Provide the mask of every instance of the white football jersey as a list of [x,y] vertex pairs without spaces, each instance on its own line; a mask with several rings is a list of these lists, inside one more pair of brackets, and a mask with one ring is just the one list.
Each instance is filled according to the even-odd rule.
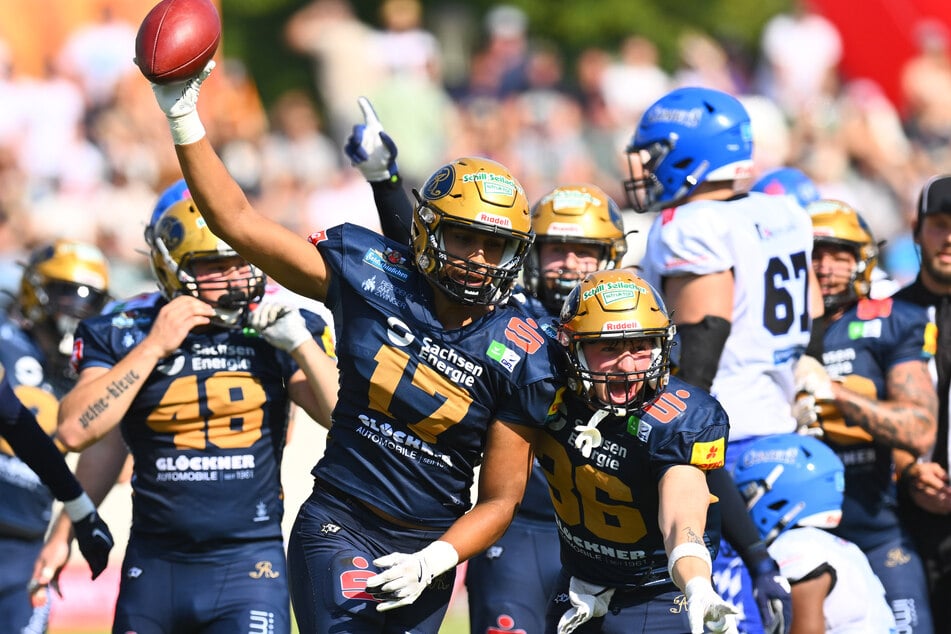
[[822,605],[826,632],[830,634],[893,634],[897,629],[894,617],[885,597],[885,591],[880,581],[871,568],[864,553],[853,543],[837,537],[822,529],[810,527],[798,527],[780,534],[767,550],[777,562],[782,575],[794,584],[821,567],[829,567],[834,575],[835,583]]
[[[663,292],[662,278],[691,274],[702,275],[732,270],[734,278],[732,325],[711,390],[729,414],[731,425],[730,440],[795,431],[795,422],[789,409],[794,396],[793,366],[808,344],[811,321],[808,312],[808,280],[813,242],[811,221],[806,211],[788,197],[756,193],[726,201],[698,200],[664,211],[653,221],[641,266],[645,279]],[[668,306],[676,320],[676,307]]]

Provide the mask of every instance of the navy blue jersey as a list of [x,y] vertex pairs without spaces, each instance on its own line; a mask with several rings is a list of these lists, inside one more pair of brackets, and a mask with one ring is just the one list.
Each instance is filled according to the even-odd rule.
[[[828,324],[824,339],[823,362],[831,378],[844,380],[846,385],[870,398],[885,399],[887,373],[894,365],[913,360],[927,360],[931,358],[925,347],[925,331],[929,320],[926,310],[916,305],[892,298],[878,300],[863,299],[838,319]],[[899,537],[899,526],[896,511],[896,493],[892,473],[892,450],[889,446],[872,441],[834,442],[828,435],[825,439],[841,458],[845,466],[845,492],[842,521],[834,532],[855,543],[864,550]]]
[[555,393],[550,341],[533,318],[515,308],[499,307],[464,327],[446,331],[433,312],[433,291],[425,277],[414,266],[409,248],[360,227],[347,223],[311,237],[333,274],[326,303],[333,313],[338,349],[338,367],[341,387],[325,454],[313,470],[315,476],[403,521],[446,528],[469,509],[474,470],[480,462],[488,426],[496,419],[512,424],[541,426]]
[[[281,537],[283,502],[280,481],[280,462],[286,437],[289,401],[285,383],[299,369],[288,353],[278,350],[256,335],[239,329],[207,328],[190,332],[177,352],[163,359],[148,377],[121,422],[121,433],[134,458],[133,499],[133,533],[152,537],[171,554],[220,549],[224,542]],[[79,371],[91,367],[111,368],[146,337],[164,301],[154,295],[120,306],[121,311],[84,320],[77,329],[73,358]],[[327,325],[314,314],[301,311],[312,334],[323,335]],[[121,378],[109,389],[118,393],[125,389]]]
[[[547,476],[560,534],[562,567],[569,574],[597,584],[609,586],[642,585],[667,579],[667,559],[658,522],[659,504],[658,483],[669,468],[676,465],[694,465],[705,470],[723,467],[729,428],[727,413],[709,394],[672,376],[666,389],[657,400],[637,415],[626,417],[608,416],[597,426],[604,439],[587,459],[575,445],[576,426],[587,423],[594,412],[573,393],[563,391],[564,401],[553,409],[535,453]],[[716,504],[711,504],[704,539],[713,557],[719,544],[720,530]]]
[[[60,372],[46,373],[47,359],[32,337],[5,314],[0,313],[0,363],[6,371],[6,377],[20,401],[32,411],[41,427],[51,436],[55,433],[59,400],[72,385],[73,381]],[[0,440],[0,500],[5,501],[0,506],[0,536],[15,536],[20,538],[37,539],[43,536],[50,521],[53,495],[36,474],[17,458],[7,444]]]

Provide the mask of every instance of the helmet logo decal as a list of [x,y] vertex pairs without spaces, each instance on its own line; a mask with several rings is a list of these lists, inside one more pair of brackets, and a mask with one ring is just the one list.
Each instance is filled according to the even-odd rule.
[[602,329],[603,332],[614,332],[628,330],[639,330],[643,327],[638,320],[626,320],[624,321],[620,321],[604,322]]
[[646,116],[646,120],[651,123],[673,123],[692,128],[698,127],[701,121],[704,109],[699,107],[692,108],[688,110],[675,108],[669,108],[658,105],[651,109]]
[[582,209],[589,205],[595,207],[600,207],[602,204],[601,200],[586,191],[581,191],[577,189],[567,189],[561,188],[556,190],[541,200],[539,204],[543,205],[551,202],[553,209],[557,211],[564,209]]
[[173,216],[165,216],[161,221],[157,229],[158,235],[169,251],[173,251],[183,242],[185,235],[185,229],[182,223],[178,219]]
[[587,300],[592,297],[597,296],[606,304],[633,298],[639,293],[647,294],[647,289],[635,283],[618,281],[602,283],[591,289],[584,291],[582,295],[582,300]]
[[512,227],[512,221],[507,217],[489,213],[482,211],[475,218],[475,220],[489,224],[511,229]]
[[762,463],[770,463],[795,464],[799,456],[799,447],[790,447],[781,449],[775,448],[771,448],[767,450],[759,449],[755,449],[745,452],[742,458],[742,464],[746,467],[750,467]]
[[585,233],[584,228],[580,225],[575,223],[557,222],[552,222],[547,229],[547,234],[549,235],[572,236],[585,237]]
[[464,175],[462,180],[464,183],[475,182],[482,182],[486,194],[496,194],[514,196],[520,188],[515,181],[507,176],[485,172],[480,172],[473,174],[468,174]]
[[423,193],[428,200],[435,200],[441,198],[449,194],[455,181],[455,168],[451,165],[445,165],[432,175],[423,187]]

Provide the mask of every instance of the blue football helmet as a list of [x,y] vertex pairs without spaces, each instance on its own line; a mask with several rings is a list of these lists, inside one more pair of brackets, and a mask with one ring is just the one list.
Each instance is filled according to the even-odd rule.
[[671,206],[689,195],[702,183],[710,181],[731,181],[752,175],[752,133],[749,115],[743,105],[734,97],[718,90],[695,87],[685,87],[670,92],[648,108],[642,117],[632,140],[626,149],[630,176],[624,183],[629,204],[637,212],[654,211]]
[[167,209],[175,203],[191,197],[188,187],[184,179],[180,179],[164,190],[158,199],[152,212],[148,226],[153,228],[158,220]]
[[814,182],[803,172],[797,168],[791,167],[781,167],[766,171],[753,185],[750,190],[773,195],[792,195],[801,206],[805,207],[815,201],[820,199],[820,194]]
[[770,543],[785,530],[798,526],[811,526],[821,528],[835,528],[841,519],[844,488],[844,465],[833,450],[821,441],[811,436],[795,434],[782,434],[763,437],[751,443],[739,457],[733,471],[735,482],[764,541]]

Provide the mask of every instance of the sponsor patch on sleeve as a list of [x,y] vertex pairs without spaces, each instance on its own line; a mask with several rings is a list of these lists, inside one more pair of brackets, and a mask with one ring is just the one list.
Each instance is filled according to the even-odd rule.
[[723,438],[710,442],[696,442],[693,444],[690,463],[704,470],[710,470],[724,467],[725,455],[725,442]]

